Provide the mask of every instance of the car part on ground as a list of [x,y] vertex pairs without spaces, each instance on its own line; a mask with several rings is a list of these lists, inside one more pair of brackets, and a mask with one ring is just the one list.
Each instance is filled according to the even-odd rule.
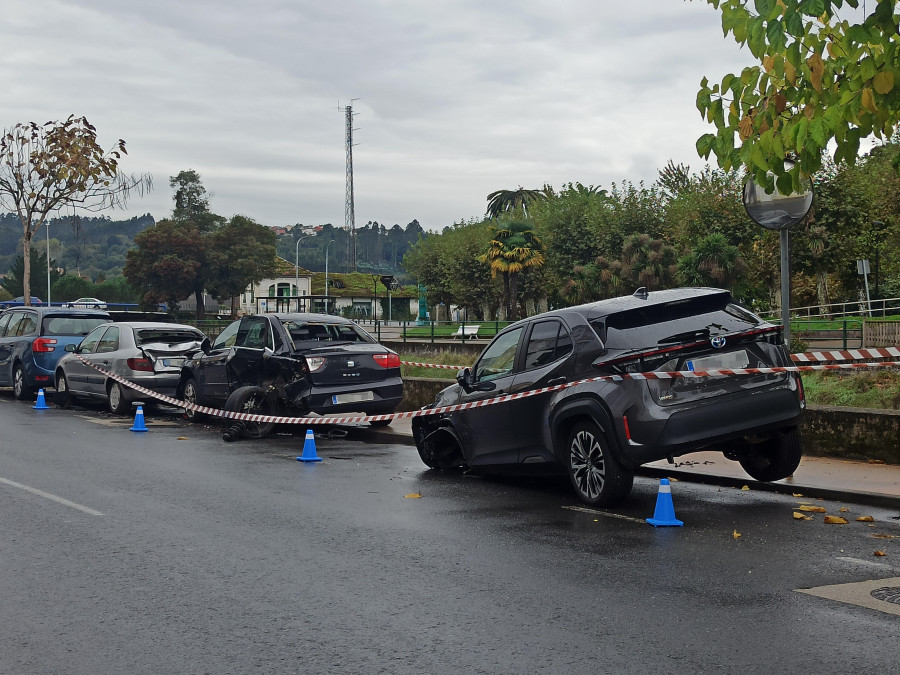
[[547,392],[488,406],[477,406],[413,419],[412,430],[421,458],[428,467],[439,469],[462,467],[484,471],[566,472],[580,500],[593,505],[608,506],[623,500],[631,491],[634,469],[643,464],[704,449],[718,449],[758,480],[774,481],[789,476],[801,461],[799,419],[804,403],[799,377],[792,373],[760,373],[728,377],[632,378],[620,376],[655,371],[698,371],[788,366],[792,363],[778,327],[765,322],[736,303],[727,290],[688,288],[651,292],[641,289],[633,295],[544,313],[508,326],[485,348],[472,368],[460,371],[455,384],[441,391],[429,408],[465,404],[549,387]]
[[12,386],[16,399],[30,399],[38,389],[53,385],[56,365],[63,356],[67,346],[77,344],[90,330],[111,320],[109,313],[95,310],[68,309],[52,307],[30,307],[22,306],[0,311],[0,386]]
[[199,351],[206,337],[200,330],[188,325],[156,322],[126,321],[105,324],[94,329],[77,344],[66,347],[67,354],[58,362],[55,374],[55,382],[62,399],[69,405],[73,399],[87,398],[105,401],[114,414],[130,414],[133,404],[147,400],[143,394],[107,375],[112,374],[151,391],[174,397],[179,389],[182,365],[190,354]]
[[[393,413],[401,401],[403,388],[398,354],[381,345],[353,321],[331,315],[308,313],[247,315],[226,327],[208,348],[193,355],[183,366],[179,394],[181,399],[197,405],[230,410],[265,409],[269,414],[288,417],[355,413],[373,415]],[[243,436],[261,437],[272,431],[271,424],[252,428],[234,423],[226,433],[230,441]],[[240,393],[248,387],[261,390],[265,395]],[[196,410],[185,413],[189,419],[200,419]]]

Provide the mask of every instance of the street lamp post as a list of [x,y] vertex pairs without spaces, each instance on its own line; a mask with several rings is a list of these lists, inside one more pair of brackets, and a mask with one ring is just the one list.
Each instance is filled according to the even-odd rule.
[[50,252],[49,229],[49,219],[46,224],[47,234],[47,306],[50,307],[51,305],[50,274]]
[[298,239],[295,246],[295,290],[298,295],[298,307],[297,312],[301,311],[299,296],[300,291],[299,288],[299,244],[305,239],[315,235],[306,235],[299,238]]
[[325,294],[326,298],[325,305],[325,309],[326,315],[328,312],[329,280],[328,272],[329,250],[330,245],[336,240],[331,239],[326,246],[325,263]]

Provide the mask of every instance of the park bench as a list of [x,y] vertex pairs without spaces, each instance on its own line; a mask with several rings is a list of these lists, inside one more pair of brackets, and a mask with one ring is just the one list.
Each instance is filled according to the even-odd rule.
[[477,338],[480,325],[460,325],[458,329],[451,337],[464,339],[465,338]]

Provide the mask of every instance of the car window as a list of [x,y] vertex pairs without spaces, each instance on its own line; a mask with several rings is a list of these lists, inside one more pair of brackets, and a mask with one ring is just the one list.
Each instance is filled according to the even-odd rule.
[[25,319],[25,313],[18,310],[17,312],[13,312],[9,321],[5,334],[5,336],[15,336],[19,334],[19,329],[23,320]]
[[119,335],[119,327],[111,326],[105,332],[99,342],[95,351],[95,353],[104,353],[113,352],[118,349]]
[[11,311],[0,316],[0,338],[4,335],[12,314]]
[[525,370],[537,368],[548,364],[569,354],[572,349],[572,340],[566,328],[559,321],[540,321],[533,325],[526,350]]
[[373,343],[377,341],[355,324],[332,323],[326,324],[287,320],[282,322],[285,330],[299,349],[310,345],[303,343],[328,341],[335,342],[360,342]]
[[198,331],[183,329],[154,328],[152,329],[140,329],[136,331],[136,342],[138,346],[151,343],[178,344],[182,344],[204,340],[204,335]]
[[242,320],[238,320],[228,325],[216,338],[213,343],[212,348],[215,349],[225,348],[234,346]]
[[30,312],[19,312],[17,317],[11,320],[7,332],[8,335],[22,336],[32,334],[36,329],[37,325],[36,316]]
[[236,340],[234,345],[247,348],[262,349],[266,347],[272,348],[269,332],[268,320],[262,317],[246,317],[242,319]]
[[79,353],[93,353],[96,349],[102,335],[105,331],[107,327],[105,326],[100,326],[92,331],[83,339],[79,345]]
[[97,327],[109,323],[110,319],[102,316],[96,317],[73,316],[59,315],[44,316],[43,323],[43,335],[50,335],[75,336],[84,336]]
[[499,335],[488,347],[475,365],[475,381],[486,381],[495,379],[513,372],[515,362],[516,348],[523,329],[518,328]]

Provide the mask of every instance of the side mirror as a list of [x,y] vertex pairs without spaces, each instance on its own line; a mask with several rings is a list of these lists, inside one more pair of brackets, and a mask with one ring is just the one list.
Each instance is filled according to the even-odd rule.
[[205,337],[202,341],[200,347],[203,353],[207,355],[211,352],[211,343],[208,337]]
[[465,368],[457,372],[456,380],[466,393],[469,393],[473,390],[472,385],[472,376],[470,368]]
[[79,345],[72,343],[68,344],[65,344],[64,351],[73,353],[77,351]]

